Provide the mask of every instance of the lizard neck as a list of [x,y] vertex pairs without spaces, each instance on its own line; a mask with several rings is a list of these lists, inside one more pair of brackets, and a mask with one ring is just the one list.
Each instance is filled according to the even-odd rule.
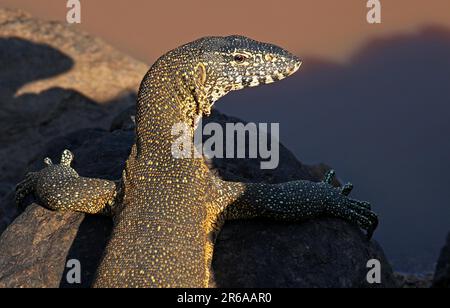
[[[143,155],[157,155],[159,159],[172,159],[172,146],[179,132],[173,130],[179,127],[183,127],[187,129],[183,132],[189,135],[189,142],[193,143],[193,137],[196,124],[203,114],[205,109],[210,106],[206,99],[193,80],[194,68],[184,66],[180,70],[180,65],[175,63],[170,59],[161,59],[156,62],[154,66],[150,69],[141,85],[138,97],[136,120],[136,132],[137,138],[136,143],[139,155],[140,149],[151,149],[157,148],[157,151],[151,151]],[[174,67],[179,67],[175,71]]]

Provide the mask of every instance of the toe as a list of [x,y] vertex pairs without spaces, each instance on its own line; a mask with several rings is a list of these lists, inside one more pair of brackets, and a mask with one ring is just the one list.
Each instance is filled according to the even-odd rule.
[[72,162],[74,157],[73,153],[69,150],[65,149],[67,150],[64,150],[61,158],[61,165],[68,166],[70,166]]
[[369,210],[373,209],[371,208],[371,204],[369,202],[356,200],[354,199],[349,199],[351,202],[359,206],[368,210]]
[[331,170],[327,172],[324,178],[323,182],[331,185],[336,175],[336,172],[333,170]]
[[341,194],[345,196],[349,196],[353,189],[354,188],[353,184],[349,183],[347,183],[347,184],[343,186],[341,190]]

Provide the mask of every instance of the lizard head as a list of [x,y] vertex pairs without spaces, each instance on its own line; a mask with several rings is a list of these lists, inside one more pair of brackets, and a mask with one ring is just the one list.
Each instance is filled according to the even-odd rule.
[[200,54],[198,63],[195,69],[199,83],[204,87],[209,103],[213,103],[231,91],[271,83],[285,78],[296,72],[302,64],[301,60],[294,55],[283,49],[275,45],[259,42],[243,36],[228,36],[226,37],[209,37],[203,38],[193,43],[198,49]]
[[[223,37],[205,37],[179,47],[167,53],[156,61],[142,82],[138,100],[147,101],[152,95],[156,95],[155,100],[160,100],[161,86],[164,82],[164,90],[173,92],[171,96],[177,98],[176,102],[180,108],[184,121],[195,127],[202,116],[210,115],[212,104],[231,91],[271,83],[285,78],[296,72],[302,64],[301,60],[287,51],[275,45],[256,41],[246,37],[234,35]],[[156,104],[140,104],[141,108],[154,107]]]

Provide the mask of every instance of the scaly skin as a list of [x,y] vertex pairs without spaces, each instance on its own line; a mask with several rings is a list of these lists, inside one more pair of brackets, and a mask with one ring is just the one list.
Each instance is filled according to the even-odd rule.
[[226,219],[262,217],[282,220],[297,221],[323,216],[339,217],[356,224],[367,231],[370,238],[377,225],[378,221],[369,204],[347,198],[353,186],[347,185],[341,189],[331,187],[334,171],[321,183],[298,181],[275,185],[225,182],[211,173],[203,159],[195,158],[174,159],[171,148],[175,138],[172,134],[174,124],[187,123],[192,138],[196,124],[201,117],[209,115],[213,103],[231,91],[284,79],[298,70],[301,64],[300,60],[281,48],[239,36],[224,37],[207,37],[182,46],[161,57],[151,68],[142,82],[137,103],[136,130],[137,139],[126,165],[121,181],[117,183],[103,180],[81,178],[70,166],[73,156],[68,150],[64,152],[61,164],[55,166],[47,159],[48,167],[39,172],[30,174],[17,188],[17,202],[20,203],[27,194],[32,193],[46,206],[55,210],[71,210],[94,214],[111,214],[114,219],[114,230],[97,273],[94,287],[211,287],[211,265],[214,239]]

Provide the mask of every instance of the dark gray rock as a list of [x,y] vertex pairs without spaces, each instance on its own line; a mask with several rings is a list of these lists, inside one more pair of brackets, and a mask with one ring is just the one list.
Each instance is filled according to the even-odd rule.
[[11,203],[14,185],[22,179],[32,163],[43,155],[44,147],[50,140],[86,128],[109,128],[113,116],[119,111],[135,103],[135,95],[142,77],[147,69],[147,65],[122,54],[105,43],[63,23],[43,21],[32,18],[29,14],[20,11],[0,8],[0,179],[0,231],[1,233],[18,213]]
[[[267,221],[250,221],[228,222],[219,237],[216,247],[213,265],[217,286],[230,288],[249,287],[265,288],[269,287],[328,288],[344,288],[397,287],[391,268],[379,245],[374,242],[368,242],[364,235],[356,228],[339,220],[326,218],[300,223],[279,223]],[[372,259],[378,259],[381,263],[381,285],[369,285],[366,278],[368,271],[367,262]]]
[[450,233],[447,238],[446,243],[441,252],[437,265],[434,278],[433,285],[434,288],[450,288]]
[[[377,244],[368,242],[360,230],[343,221],[331,219],[321,219],[303,223],[279,223],[271,221],[239,221],[226,224],[218,239],[213,263],[217,286],[225,287],[370,287],[365,281],[367,260],[375,258],[382,262],[382,287],[396,286],[392,271],[381,249]],[[81,287],[89,287],[112,227],[111,220],[106,218],[85,216],[80,214],[65,214],[49,212],[33,205],[9,227],[0,240],[0,285],[15,286],[72,287],[67,284],[63,273],[66,260],[79,259],[83,267],[83,277]],[[123,166],[134,140],[134,130],[116,130],[112,132],[102,130],[86,129],[54,140],[47,145],[46,150],[51,157],[57,158],[64,148],[73,149],[75,156],[74,167],[84,176],[116,179],[120,177]],[[305,175],[311,178],[315,171],[297,161],[291,168],[271,170],[269,175],[259,170],[259,164],[248,164],[246,173],[240,173],[238,168],[224,168],[221,164],[213,170],[226,179],[242,179],[246,181],[263,182],[267,178],[274,182],[279,182],[300,178]],[[281,158],[293,155],[283,148]],[[49,240],[34,242],[35,237],[45,237]],[[35,162],[34,169],[42,168],[42,162]],[[226,119],[224,115],[215,113],[215,117]],[[39,222],[45,217],[45,223]],[[27,228],[28,223],[34,227]],[[51,261],[46,261],[51,256]]]
[[404,289],[414,288],[427,289],[431,287],[432,286],[434,273],[420,273],[416,274],[412,273],[407,273],[395,272],[394,274],[398,284],[400,288],[406,288]]
[[0,239],[0,288],[25,287],[34,288],[53,287],[57,287],[62,276],[65,266],[66,257],[73,241],[77,235],[78,229],[83,219],[83,215],[76,213],[59,213],[51,212],[37,205],[32,205],[10,226]]

